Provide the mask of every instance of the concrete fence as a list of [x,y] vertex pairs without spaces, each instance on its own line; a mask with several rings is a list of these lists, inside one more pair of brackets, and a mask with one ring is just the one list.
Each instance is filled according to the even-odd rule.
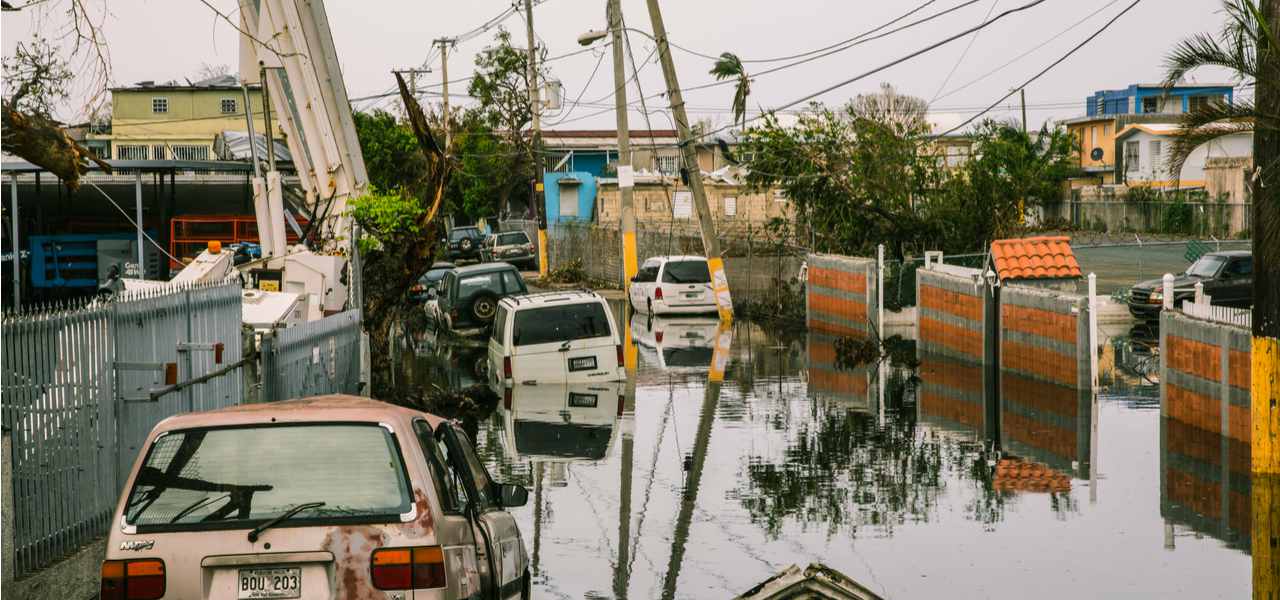
[[988,329],[995,324],[994,298],[981,276],[981,270],[932,263],[916,273],[917,316],[916,331],[917,346],[921,352],[936,353],[955,358],[983,363],[994,356],[993,336],[988,336]]
[[807,324],[810,329],[832,334],[865,338],[876,334],[878,305],[876,260],[825,254],[809,254],[806,259],[807,267],[806,299],[807,305]]

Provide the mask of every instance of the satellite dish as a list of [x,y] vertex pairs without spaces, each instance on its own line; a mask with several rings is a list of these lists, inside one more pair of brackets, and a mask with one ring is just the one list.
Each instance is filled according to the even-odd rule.
[[1093,148],[1090,153],[1090,158],[1095,161],[1102,160],[1104,153],[1103,148]]

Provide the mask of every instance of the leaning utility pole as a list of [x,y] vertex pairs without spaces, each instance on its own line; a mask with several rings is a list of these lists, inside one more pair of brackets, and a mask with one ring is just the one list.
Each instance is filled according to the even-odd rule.
[[454,43],[454,38],[439,38],[432,42],[440,46],[441,56],[442,88],[442,116],[444,139],[444,147],[447,154],[451,140],[451,126],[449,118],[449,90],[448,85],[449,81],[447,64],[448,60],[447,52],[450,45]]
[[614,72],[616,125],[619,155],[617,169],[617,176],[620,199],[620,220],[623,248],[623,289],[627,289],[630,281],[638,272],[638,261],[635,230],[636,224],[633,199],[634,175],[630,147],[628,114],[626,90],[627,82],[624,70],[624,49],[620,0],[608,0],[607,9],[610,30],[612,37],[612,55]]
[[544,174],[545,170],[545,157],[542,151],[540,116],[541,104],[538,89],[537,49],[533,23],[533,0],[525,0],[526,24],[528,43],[528,84],[532,129],[531,145],[533,154],[535,174],[534,191],[532,198],[538,225],[538,241],[539,273],[543,278],[548,274],[547,236],[547,220],[545,204]]
[[657,0],[646,0],[652,23],[654,37],[663,70],[672,112],[677,126],[682,161],[689,174],[688,185],[692,193],[698,218],[706,256],[708,261],[719,314],[722,320],[731,320],[733,312],[732,302],[713,218],[710,210],[697,159],[695,145],[670,51],[664,24]]
[[[1253,229],[1252,239],[1253,279],[1252,339],[1251,345],[1252,521],[1253,598],[1280,599],[1280,133],[1274,120],[1269,123],[1260,118],[1255,122],[1253,154],[1255,167],[1252,175]],[[1280,114],[1280,22],[1280,0],[1262,0],[1260,15],[1268,24],[1256,42],[1256,108],[1258,116]]]

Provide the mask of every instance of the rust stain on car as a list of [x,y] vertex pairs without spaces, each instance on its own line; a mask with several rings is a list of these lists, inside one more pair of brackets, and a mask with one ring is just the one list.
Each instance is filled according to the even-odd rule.
[[375,600],[383,596],[375,589],[370,578],[370,563],[372,552],[386,543],[386,534],[377,527],[369,526],[343,526],[331,530],[324,540],[323,547],[334,555],[335,583],[334,597],[355,600]]
[[432,536],[434,532],[434,523],[429,502],[425,492],[420,488],[414,488],[414,505],[416,512],[416,516],[414,520],[399,525],[401,533],[409,537],[418,538]]

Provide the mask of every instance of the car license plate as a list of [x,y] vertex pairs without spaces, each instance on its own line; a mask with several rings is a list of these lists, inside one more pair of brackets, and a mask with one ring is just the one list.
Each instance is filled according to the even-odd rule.
[[683,294],[685,298],[700,298],[703,294],[700,292],[687,292]]
[[581,357],[571,358],[569,362],[569,371],[576,371],[589,370],[597,368],[596,358],[593,356],[587,356],[585,357]]
[[594,408],[598,406],[598,396],[594,394],[575,393],[571,392],[568,399],[569,407]]
[[301,568],[259,568],[257,569],[239,569],[238,599],[248,599],[301,598]]

